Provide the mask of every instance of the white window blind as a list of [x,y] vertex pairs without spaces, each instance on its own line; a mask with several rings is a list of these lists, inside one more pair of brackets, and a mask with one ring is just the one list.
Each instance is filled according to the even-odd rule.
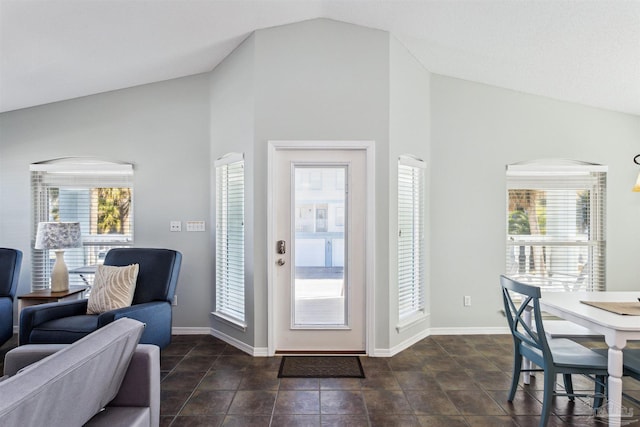
[[605,290],[606,241],[605,237],[606,187],[607,167],[600,165],[567,161],[548,161],[544,163],[539,162],[508,165],[506,174],[507,188],[507,212],[506,273],[512,277],[527,283],[537,284],[546,290],[568,291],[583,290]]
[[[73,270],[85,266],[103,263],[106,252],[113,247],[133,246],[133,165],[125,163],[117,163],[85,158],[63,158],[30,164],[32,201],[32,247],[33,249],[38,222],[47,221],[71,221],[80,223],[82,235],[82,248],[68,249],[64,252],[65,262],[70,272],[69,281],[70,285],[82,285],[91,284],[92,278],[88,275],[73,274]],[[32,249],[32,285],[33,290],[49,288],[51,270],[55,261],[55,251]]]
[[216,307],[215,314],[233,322],[244,322],[245,318],[244,261],[244,162],[242,153],[231,153],[216,161],[215,165],[216,171]]
[[423,313],[425,309],[425,214],[424,202],[425,180],[425,162],[406,156],[401,156],[398,161],[398,298],[399,320],[402,321]]

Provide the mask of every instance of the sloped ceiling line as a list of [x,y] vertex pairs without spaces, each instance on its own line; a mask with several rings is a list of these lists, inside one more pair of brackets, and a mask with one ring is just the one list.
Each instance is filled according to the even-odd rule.
[[214,68],[248,35],[255,30],[318,18],[327,18],[391,32],[429,70],[435,73],[606,109],[640,115],[640,0],[566,0],[544,1],[499,0],[216,0],[31,0],[0,0],[0,112],[9,111],[87,95],[206,72]]

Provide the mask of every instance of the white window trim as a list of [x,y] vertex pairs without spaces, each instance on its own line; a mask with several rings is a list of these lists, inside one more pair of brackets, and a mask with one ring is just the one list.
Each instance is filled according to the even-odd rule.
[[[134,165],[130,163],[108,161],[90,157],[65,157],[30,164],[32,201],[32,247],[33,249],[38,222],[49,221],[49,207],[48,192],[48,188],[63,188],[122,187],[133,188],[133,181]],[[86,229],[82,229],[83,237],[83,246],[85,250],[91,246],[104,246],[115,247],[132,246],[134,241],[134,204],[133,200],[130,208],[131,234],[117,236],[89,234]],[[43,250],[32,249],[32,290],[47,289],[49,285],[45,285],[41,282],[50,278],[48,273],[42,273],[42,268],[47,269],[47,260]],[[88,283],[84,277],[83,284]],[[33,180],[37,175],[38,181]]]
[[[606,176],[599,178],[592,175],[594,173],[608,173],[608,166],[570,160],[546,159],[507,165],[506,170],[507,194],[507,204],[509,199],[508,191],[522,189],[537,189],[548,190],[557,189],[594,191],[592,199],[596,205],[592,209],[591,227],[590,234],[596,236],[588,240],[564,241],[550,241],[546,239],[532,237],[516,241],[522,246],[529,246],[540,245],[541,241],[546,246],[586,246],[592,248],[593,255],[602,258],[598,268],[598,276],[602,279],[602,283],[594,283],[592,277],[590,286],[600,286],[595,290],[602,290],[606,289],[606,228],[606,185],[602,189],[603,195],[597,192],[601,187],[600,178],[606,183]],[[508,257],[509,248],[515,246],[507,239],[506,244]],[[506,211],[506,228],[508,236],[509,212]],[[591,265],[592,271],[597,267]],[[589,262],[594,262],[590,258]]]
[[218,192],[218,175],[220,168],[240,162],[243,169],[242,199],[243,213],[242,221],[244,225],[244,190],[245,186],[244,181],[245,177],[244,168],[244,153],[228,153],[215,161],[214,163],[216,178],[215,187],[216,191],[215,202],[216,222],[215,220],[216,232],[216,266],[215,285],[216,305],[212,313],[215,317],[223,322],[243,331],[247,329],[246,318],[245,283],[244,260],[244,252],[245,248],[244,241],[244,231],[242,231],[242,250],[243,255],[241,268],[242,282],[242,291],[237,296],[243,299],[242,318],[241,318],[219,306],[218,294],[219,278],[219,270],[222,266],[219,258],[219,250],[218,245],[222,243],[219,228],[220,224],[219,211],[219,197],[221,196]]
[[[426,199],[425,195],[426,185],[426,163],[422,160],[410,155],[401,155],[398,159],[398,229],[397,233],[398,237],[398,257],[397,261],[398,269],[398,316],[396,328],[398,334],[424,320],[428,317],[426,310],[426,282],[427,278],[426,255]],[[420,177],[420,181],[417,188],[411,188],[414,200],[416,196],[419,197],[418,203],[420,204],[418,207],[420,217],[418,225],[419,229],[417,234],[421,235],[419,246],[413,248],[413,252],[418,251],[419,261],[417,282],[419,286],[418,294],[412,298],[417,298],[417,308],[415,303],[410,303],[414,308],[406,314],[402,312],[400,297],[403,289],[400,277],[401,273],[400,235],[401,231],[401,218],[400,187],[401,183],[400,178],[400,171],[401,167],[408,167],[419,171]],[[416,286],[415,281],[412,281],[408,287]],[[414,221],[412,226],[416,226]],[[415,238],[415,232],[413,234]]]

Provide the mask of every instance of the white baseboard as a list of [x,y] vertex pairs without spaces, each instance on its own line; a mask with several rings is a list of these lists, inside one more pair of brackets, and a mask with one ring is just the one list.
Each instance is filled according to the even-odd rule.
[[222,340],[223,341],[254,357],[265,357],[269,356],[267,348],[253,347],[246,344],[232,337],[211,328],[210,331],[211,335]]
[[410,347],[430,335],[430,331],[427,329],[421,333],[408,339],[397,345],[390,348],[381,348],[374,349],[374,353],[367,356],[371,357],[391,357]]
[[511,333],[508,327],[486,327],[470,328],[466,327],[462,328],[452,327],[454,328],[448,327],[444,328],[431,328],[391,348],[375,349],[373,354],[368,355],[371,357],[392,357],[415,344],[426,337],[433,335],[488,335],[509,334]]
[[[380,348],[374,349],[374,353],[367,356],[372,357],[392,357],[415,344],[421,340],[431,335],[487,335],[510,334],[509,327],[479,327],[475,328],[463,327],[444,327],[442,328],[430,328],[415,336],[397,345],[390,348]],[[244,352],[255,357],[269,357],[268,347],[256,347],[250,346],[232,337],[212,328],[202,327],[172,327],[172,334],[179,335],[211,335]]]
[[210,335],[216,337],[240,350],[253,356],[260,357],[268,356],[267,348],[255,348],[244,343],[234,338],[212,328],[204,327],[172,327],[172,334],[177,335]]
[[510,329],[507,327],[446,327],[442,328],[430,328],[430,335],[487,335],[510,334]]
[[254,351],[253,356],[258,357],[269,357],[268,347],[264,347],[262,348],[254,348]]
[[211,328],[207,327],[172,327],[172,335],[212,335]]

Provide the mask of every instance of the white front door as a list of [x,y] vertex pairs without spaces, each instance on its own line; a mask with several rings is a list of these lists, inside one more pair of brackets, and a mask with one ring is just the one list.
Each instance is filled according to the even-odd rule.
[[272,158],[273,178],[271,183],[273,232],[271,246],[273,265],[273,318],[274,325],[273,336],[276,352],[364,352],[366,347],[365,330],[366,305],[365,290],[367,186],[367,159],[365,150],[279,149]]

